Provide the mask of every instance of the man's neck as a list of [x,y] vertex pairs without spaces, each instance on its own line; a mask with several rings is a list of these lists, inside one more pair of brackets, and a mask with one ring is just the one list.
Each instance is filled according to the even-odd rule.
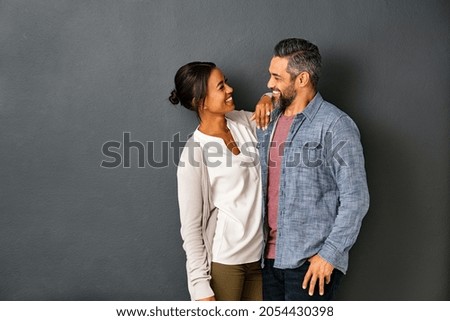
[[306,92],[308,93],[298,94],[297,96],[291,104],[285,109],[284,114],[286,116],[292,116],[302,112],[310,102],[315,96],[317,92],[317,91],[313,90],[311,91]]

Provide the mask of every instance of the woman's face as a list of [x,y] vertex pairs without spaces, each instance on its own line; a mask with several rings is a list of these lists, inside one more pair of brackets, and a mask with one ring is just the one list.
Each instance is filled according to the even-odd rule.
[[224,114],[234,110],[235,106],[232,96],[233,88],[228,85],[222,73],[219,68],[214,68],[211,73],[208,82],[207,94],[204,103],[204,112],[207,112],[220,114]]

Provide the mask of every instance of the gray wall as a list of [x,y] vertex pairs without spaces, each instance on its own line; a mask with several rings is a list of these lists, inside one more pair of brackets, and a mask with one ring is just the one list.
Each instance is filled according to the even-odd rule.
[[[250,111],[266,88],[268,66],[273,46],[281,39],[294,36],[309,39],[320,47],[324,63],[320,89],[322,95],[348,113],[359,125],[365,150],[371,199],[371,207],[358,240],[351,252],[350,267],[339,293],[340,300],[450,300],[449,261],[450,257],[449,192],[449,26],[450,10],[446,1],[255,1],[154,1],[134,0],[70,1],[52,0],[30,1],[7,0],[0,3],[0,300],[188,300],[185,281],[184,256],[181,244],[176,196],[176,154],[162,152],[162,141],[171,141],[177,132],[183,141],[196,125],[195,114],[168,104],[167,97],[173,86],[173,76],[180,65],[193,60],[215,61],[226,74],[234,88],[237,105]],[[114,140],[123,144],[123,132],[129,132],[133,141],[156,143],[155,159],[170,161],[164,168],[138,167],[138,149],[132,147],[130,168],[101,169],[100,162],[113,160],[101,154],[103,143]]]

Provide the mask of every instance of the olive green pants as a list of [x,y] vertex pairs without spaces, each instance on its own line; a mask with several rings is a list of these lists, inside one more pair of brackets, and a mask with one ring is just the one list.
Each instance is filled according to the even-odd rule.
[[215,294],[215,299],[221,301],[262,301],[262,280],[261,263],[259,261],[251,263],[235,265],[228,265],[212,262],[211,271],[211,286]]

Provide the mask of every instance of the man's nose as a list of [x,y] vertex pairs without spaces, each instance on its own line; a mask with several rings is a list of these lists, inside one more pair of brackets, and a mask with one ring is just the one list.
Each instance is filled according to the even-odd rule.
[[267,84],[267,87],[270,89],[274,88],[274,83],[272,79],[272,78],[271,76]]

